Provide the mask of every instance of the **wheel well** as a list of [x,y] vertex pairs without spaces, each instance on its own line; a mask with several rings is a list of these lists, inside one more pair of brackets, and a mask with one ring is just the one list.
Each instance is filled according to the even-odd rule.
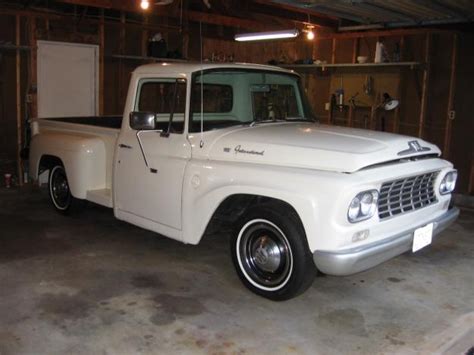
[[292,205],[282,200],[265,196],[246,194],[236,194],[227,197],[226,199],[222,201],[214,213],[207,226],[205,234],[209,233],[211,234],[222,227],[225,226],[229,227],[239,219],[246,211],[249,207],[257,205],[271,205],[273,208],[286,211],[288,213],[292,214],[302,223],[297,212]]
[[61,159],[55,156],[47,155],[43,155],[40,160],[39,167],[38,176],[42,173],[47,170],[51,170],[54,166],[60,165],[63,166]]

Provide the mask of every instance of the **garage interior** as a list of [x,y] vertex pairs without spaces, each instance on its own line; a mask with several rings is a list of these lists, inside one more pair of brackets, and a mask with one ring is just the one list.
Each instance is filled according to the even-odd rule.
[[[394,2],[377,0],[304,1],[296,0],[176,0],[150,1],[148,9],[142,9],[142,0],[15,0],[0,3],[0,354],[195,354],[328,354],[332,353],[389,354],[474,354],[474,133],[471,105],[474,98],[474,2],[467,0],[403,0]],[[429,247],[415,254],[407,253],[370,270],[352,276],[336,277],[320,275],[306,293],[285,303],[272,302],[251,293],[242,286],[232,267],[229,246],[230,231],[224,227],[209,231],[198,246],[187,246],[115,219],[111,210],[90,203],[79,215],[60,216],[51,208],[46,190],[30,180],[28,169],[29,121],[35,117],[103,115],[122,116],[131,72],[143,63],[186,62],[242,62],[277,65],[299,73],[316,118],[324,124],[390,132],[417,137],[437,145],[459,172],[453,201],[461,210],[460,218]],[[97,60],[91,71],[93,89],[84,94],[60,71],[68,72],[71,65],[85,64],[75,50],[89,50]],[[296,38],[250,42],[235,41],[236,34],[278,31],[296,29],[300,32]],[[46,63],[57,44],[61,47],[59,61]],[[385,109],[389,98],[396,99],[398,106]],[[376,58],[381,42],[383,49],[380,61]],[[46,90],[54,95],[40,97]]]

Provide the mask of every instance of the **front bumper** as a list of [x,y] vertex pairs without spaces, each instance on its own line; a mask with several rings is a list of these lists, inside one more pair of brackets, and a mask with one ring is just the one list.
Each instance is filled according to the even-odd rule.
[[439,217],[412,228],[403,232],[374,243],[340,251],[314,251],[313,258],[318,269],[325,274],[342,276],[349,275],[366,270],[390,259],[412,249],[413,237],[415,229],[433,222],[433,237],[437,235],[455,221],[459,214],[459,208],[452,208]]

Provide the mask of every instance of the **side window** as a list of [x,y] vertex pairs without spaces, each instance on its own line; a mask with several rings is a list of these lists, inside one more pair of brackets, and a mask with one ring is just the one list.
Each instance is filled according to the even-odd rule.
[[[184,120],[186,100],[186,82],[180,80],[177,84],[175,79],[163,79],[159,80],[146,79],[139,82],[138,95],[135,105],[135,111],[155,113],[157,116],[157,129],[166,129],[170,118],[170,114],[173,110],[173,118],[172,131],[175,133],[182,133],[184,130]],[[173,100],[176,89],[175,101]]]

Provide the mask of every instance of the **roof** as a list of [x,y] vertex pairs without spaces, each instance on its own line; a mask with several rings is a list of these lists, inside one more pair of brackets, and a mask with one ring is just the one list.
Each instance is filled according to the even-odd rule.
[[201,70],[216,69],[249,69],[264,70],[288,73],[294,73],[294,71],[274,66],[249,63],[212,63],[206,62],[202,63],[198,62],[164,62],[160,63],[156,63],[143,65],[135,69],[134,73],[141,74],[147,74],[160,72],[163,73],[176,73],[188,75]]
[[346,26],[349,20],[353,25],[379,25],[385,27],[396,27],[419,26],[435,25],[455,23],[466,23],[474,21],[474,1],[470,0],[358,0],[270,0],[275,4],[283,4],[287,6],[312,11],[346,20]]

